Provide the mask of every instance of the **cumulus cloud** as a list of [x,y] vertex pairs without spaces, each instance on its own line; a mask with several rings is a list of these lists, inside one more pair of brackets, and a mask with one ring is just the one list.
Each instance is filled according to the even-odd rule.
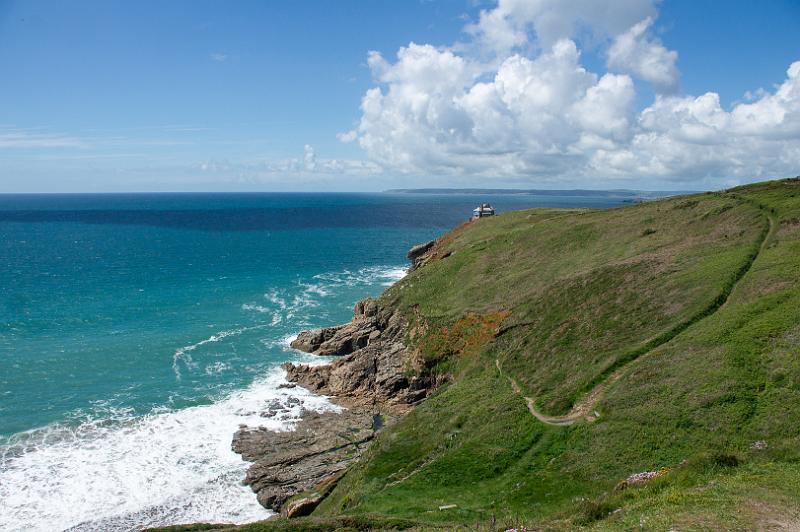
[[800,165],[800,64],[798,60],[787,69],[787,79],[772,93],[764,93],[752,103],[739,103],[729,111],[720,106],[719,94],[710,92],[700,96],[657,96],[655,102],[639,114],[636,132],[630,143],[612,151],[599,150],[592,155],[590,165],[598,174],[623,175],[640,174],[681,178],[728,176],[735,178],[749,179],[795,175]]
[[526,45],[533,35],[537,42],[546,47],[563,38],[571,38],[580,32],[589,32],[592,37],[599,39],[620,34],[639,21],[656,15],[656,10],[653,0],[615,0],[606,2],[595,0],[500,0],[495,8],[481,11],[478,22],[467,26],[466,30],[477,37],[481,44],[499,52],[503,52]]
[[608,52],[608,66],[612,69],[631,73],[651,83],[659,92],[673,92],[678,88],[679,74],[676,64],[678,56],[677,52],[666,49],[660,41],[649,36],[648,31],[653,22],[653,18],[648,17],[616,37]]
[[[344,142],[357,141],[372,162],[389,174],[478,176],[591,183],[608,179],[658,178],[664,180],[747,179],[796,173],[800,160],[800,61],[789,66],[786,80],[773,91],[758,91],[745,102],[725,110],[715,92],[696,96],[678,95],[677,53],[669,50],[652,34],[656,13],[653,2],[640,0],[598,1],[501,0],[496,8],[482,11],[479,20],[466,28],[473,39],[470,46],[440,46],[412,43],[399,49],[395,61],[370,51],[367,61],[377,84],[362,97],[358,127],[338,136]],[[609,72],[591,72],[583,66],[578,44],[588,31],[595,47],[602,39]],[[655,88],[655,100],[643,109],[636,109],[637,80]]]

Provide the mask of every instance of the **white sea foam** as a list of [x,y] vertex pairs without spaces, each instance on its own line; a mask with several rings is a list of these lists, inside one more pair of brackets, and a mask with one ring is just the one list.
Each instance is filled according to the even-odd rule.
[[280,343],[286,347],[289,348],[291,343],[298,338],[298,334],[293,334],[285,336],[281,339]]
[[272,290],[264,295],[265,298],[278,307],[279,310],[285,310],[287,306],[285,299],[279,296],[277,290]]
[[384,286],[388,286],[401,279],[407,274],[407,269],[400,266],[372,266],[359,269],[354,272],[347,270],[339,272],[332,272],[315,275],[314,279],[322,281],[329,287],[347,286],[348,287],[366,285],[378,283]]
[[207,365],[204,370],[207,375],[212,375],[221,373],[227,371],[231,369],[230,365],[226,363],[218,361],[212,364]]
[[243,310],[254,311],[261,313],[267,313],[271,310],[263,306],[255,304],[243,304],[241,307]]
[[378,285],[389,286],[406,275],[407,270],[400,266],[370,266],[355,271],[347,270],[318,274],[306,281],[297,281],[294,287],[285,289],[271,289],[262,296],[270,304],[260,305],[249,303],[242,305],[242,309],[264,313],[273,312],[270,325],[287,324],[301,328],[310,325],[309,319],[314,309],[319,309],[326,298],[341,294],[341,288],[354,288]]
[[406,276],[408,272],[407,268],[403,267],[395,267],[383,270],[380,274],[379,279],[383,286],[390,286]]
[[[266,427],[275,430],[290,430],[304,407],[320,411],[338,409],[327,400],[301,388],[279,389],[278,385],[285,381],[281,371],[276,369],[244,390],[238,391],[213,404],[133,418],[123,415],[112,421],[107,419],[84,423],[75,429],[57,425],[15,436],[0,447],[0,531],[50,531],[75,527],[79,530],[133,530],[151,526],[200,521],[240,523],[266,518],[271,514],[259,505],[248,487],[240,485],[248,464],[231,451],[231,437],[241,424]],[[286,409],[273,418],[260,417],[266,405],[274,399],[284,404]],[[300,404],[289,404],[289,397],[300,398]]]
[[264,328],[268,326],[267,324],[258,325],[228,330],[218,332],[203,340],[177,349],[173,355],[172,367],[177,380],[181,380],[180,362],[183,362],[186,367],[190,369],[197,369],[197,365],[194,361],[190,353],[201,346],[211,343],[215,343],[231,336],[238,336],[245,332]]

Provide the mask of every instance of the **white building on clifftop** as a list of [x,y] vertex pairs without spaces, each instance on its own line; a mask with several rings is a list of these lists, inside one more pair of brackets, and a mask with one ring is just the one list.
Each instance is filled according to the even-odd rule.
[[491,205],[487,203],[483,203],[477,208],[473,210],[473,214],[472,218],[473,220],[481,218],[495,215],[495,210]]

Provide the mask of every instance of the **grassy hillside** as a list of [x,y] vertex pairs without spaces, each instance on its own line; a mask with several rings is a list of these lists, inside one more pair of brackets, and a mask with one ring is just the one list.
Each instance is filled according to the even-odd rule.
[[[451,524],[516,525],[556,530],[585,529],[800,529],[800,180],[786,180],[608,210],[535,210],[510,213],[458,227],[435,246],[434,259],[383,294],[382,303],[399,307],[414,325],[407,341],[418,349],[426,371],[450,376],[448,383],[394,426],[384,430],[303,527],[344,518],[343,527],[421,528]],[[658,478],[621,489],[620,480],[644,471],[660,471]],[[253,525],[252,530],[284,529],[285,523]]]
[[[441,522],[488,522],[494,514],[498,520],[566,529],[578,525],[611,529],[649,519],[656,528],[695,521],[709,526],[750,528],[771,515],[800,526],[796,509],[800,504],[798,449],[800,430],[800,182],[791,180],[744,187],[724,193],[677,198],[606,211],[533,210],[508,214],[457,229],[435,252],[441,258],[414,272],[384,295],[384,303],[400,306],[424,333],[408,339],[422,350],[431,371],[450,371],[452,382],[377,440],[361,463],[349,473],[315,514],[379,514]],[[568,426],[550,426],[532,417],[523,397],[530,397],[539,411],[556,416],[568,413],[574,404],[599,389],[590,417]],[[615,492],[616,484],[633,473],[669,468],[667,475],[641,486]],[[481,319],[494,322],[501,311],[509,312],[490,339],[476,332]],[[748,500],[749,510],[738,511],[742,497]],[[509,377],[518,383],[520,394],[511,387]],[[753,449],[763,440],[767,449]]]

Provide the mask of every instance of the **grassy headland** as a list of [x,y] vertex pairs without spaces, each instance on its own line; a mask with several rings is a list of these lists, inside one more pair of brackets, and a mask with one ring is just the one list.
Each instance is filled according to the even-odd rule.
[[[384,430],[309,519],[248,525],[247,530],[281,530],[326,523],[332,528],[421,528],[453,524],[522,525],[538,529],[729,529],[800,528],[800,179],[755,184],[723,192],[673,198],[608,210],[535,210],[515,212],[460,226],[436,243],[432,260],[385,292],[380,303],[400,309],[412,325],[407,342],[418,350],[425,372],[448,376],[447,383],[395,425]],[[643,483],[619,484],[630,475],[655,470],[660,475]],[[570,424],[544,423],[540,419],[569,419]]]

